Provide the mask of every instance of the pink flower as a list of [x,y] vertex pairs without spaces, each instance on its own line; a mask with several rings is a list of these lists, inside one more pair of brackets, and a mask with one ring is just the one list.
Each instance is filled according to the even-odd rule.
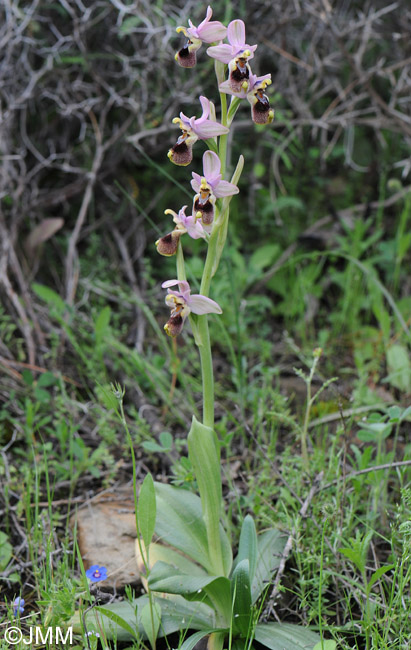
[[214,219],[214,209],[216,198],[231,196],[239,192],[238,187],[222,179],[221,171],[221,162],[218,155],[211,151],[206,151],[203,156],[203,177],[194,172],[192,173],[193,179],[191,182],[192,187],[196,194],[193,201],[193,212],[197,217],[200,213],[203,225],[206,227],[211,225]]
[[[191,295],[190,284],[186,281],[179,281],[175,279],[162,282],[162,287],[168,289],[167,295],[165,301],[171,310],[170,318],[164,327],[167,334],[172,337],[177,336],[182,330],[185,320],[191,312],[200,315],[211,313],[222,314],[221,307],[214,301],[207,297],[197,294]],[[179,291],[174,291],[169,288],[178,284]]]
[[180,210],[178,214],[173,211],[169,209],[165,211],[165,214],[173,214],[173,220],[176,225],[176,229],[183,233],[187,233],[191,238],[195,239],[202,238],[206,238],[206,234],[201,224],[194,215],[185,216],[185,211],[188,206],[184,205]]
[[194,132],[199,139],[206,139],[228,133],[229,129],[213,120],[208,119],[211,111],[211,103],[205,96],[200,96],[200,101],[203,111],[201,118],[190,117],[189,119],[184,113],[180,112],[180,118],[174,118],[173,122],[181,122],[183,126],[179,127]]
[[270,124],[274,118],[274,109],[271,108],[269,99],[265,91],[266,86],[271,83],[271,79],[267,80],[259,77],[260,81],[255,84],[253,88],[248,90],[247,98],[251,106],[251,110],[252,120],[257,124]]
[[241,99],[246,97],[251,105],[251,113],[253,121],[258,124],[268,124],[272,122],[274,117],[274,110],[270,106],[269,99],[265,92],[266,87],[271,84],[271,74],[264,75],[259,77],[251,73],[249,79],[248,83],[244,83],[239,92],[234,92],[229,79],[219,85],[219,91],[226,93],[231,94]]
[[251,46],[245,43],[245,26],[243,20],[234,20],[228,25],[227,34],[227,38],[230,44],[222,44],[210,47],[207,49],[207,53],[210,57],[215,58],[220,61],[227,64],[234,59],[241,56],[247,59],[253,58],[257,45],[253,45]]
[[194,172],[192,173],[193,179],[191,182],[191,186],[196,193],[200,192],[202,185],[202,181],[205,180],[216,198],[220,198],[237,194],[239,191],[238,187],[228,181],[222,180],[221,169],[221,162],[217,154],[209,150],[203,154],[203,177]]
[[225,81],[219,85],[219,90],[222,92],[233,95],[239,98],[247,98],[248,93],[252,92],[254,88],[256,88],[261,85],[265,88],[266,86],[271,84],[271,74],[267,74],[259,77],[251,73],[249,77],[248,83],[244,84],[239,91],[234,91],[231,86],[230,80]]
[[203,42],[210,43],[223,40],[226,36],[227,32],[227,28],[219,21],[211,21],[212,12],[212,8],[208,6],[206,17],[197,27],[189,20],[189,28],[181,26],[177,28],[177,32],[182,32],[188,39],[186,44],[179,51],[175,56],[176,61],[183,67],[190,68],[195,66],[196,62],[196,53],[200,48]]
[[173,215],[173,220],[176,225],[174,230],[156,241],[155,243],[158,253],[165,256],[173,256],[177,251],[179,241],[182,234],[186,233],[193,239],[204,238],[208,237],[199,220],[193,215],[186,216],[185,213],[187,206],[183,206],[178,213],[178,214],[172,210],[168,209],[164,213]]
[[184,113],[180,112],[180,117],[173,118],[172,122],[178,124],[182,132],[175,145],[169,151],[167,155],[174,164],[185,166],[191,163],[192,159],[192,145],[199,139],[205,140],[209,138],[218,136],[229,132],[228,128],[213,120],[209,119],[211,108],[211,103],[205,96],[199,96],[203,111],[201,118],[194,117],[188,118]]

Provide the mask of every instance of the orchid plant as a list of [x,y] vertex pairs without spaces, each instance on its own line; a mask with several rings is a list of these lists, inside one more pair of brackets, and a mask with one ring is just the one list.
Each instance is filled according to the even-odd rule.
[[[133,632],[138,639],[146,639],[154,649],[156,638],[177,631],[198,630],[182,642],[181,650],[205,647],[203,638],[207,638],[206,647],[212,650],[252,648],[254,640],[273,650],[313,649],[321,640],[313,631],[295,625],[258,622],[261,602],[274,571],[280,564],[284,541],[278,529],[270,529],[258,534],[251,516],[247,515],[243,521],[237,554],[234,562],[230,541],[221,521],[223,507],[219,442],[214,430],[214,381],[208,314],[222,314],[222,309],[210,296],[213,278],[217,271],[226,240],[232,197],[239,192],[238,184],[245,160],[240,156],[231,179],[227,180],[227,140],[231,124],[243,98],[250,102],[252,120],[257,124],[271,124],[275,115],[265,90],[271,82],[271,75],[256,76],[249,65],[258,46],[246,44],[245,26],[242,20],[233,20],[226,28],[220,21],[212,21],[212,8],[208,7],[206,17],[197,27],[189,20],[189,27],[179,26],[176,31],[185,35],[186,41],[174,58],[183,68],[193,68],[197,62],[197,55],[203,43],[211,44],[206,54],[214,60],[220,103],[219,123],[214,103],[204,96],[199,97],[202,108],[202,117],[188,117],[182,112],[173,121],[182,131],[168,155],[171,162],[185,167],[193,161],[193,146],[201,139],[207,148],[202,157],[202,173],[192,172],[191,186],[194,192],[191,210],[185,205],[176,212],[172,208],[165,211],[173,220],[174,228],[156,242],[158,254],[176,257],[176,278],[163,282],[162,287],[167,290],[165,301],[171,312],[164,329],[170,337],[178,337],[188,319],[200,354],[202,373],[202,423],[194,417],[188,437],[189,456],[196,476],[199,496],[187,490],[153,482],[149,475],[143,484],[137,505],[137,558],[148,593],[130,603],[122,602],[98,609],[115,628],[117,638],[129,638]],[[183,235],[203,240],[205,261],[199,294],[192,294],[187,277],[183,251]],[[226,95],[232,95],[229,106]]]

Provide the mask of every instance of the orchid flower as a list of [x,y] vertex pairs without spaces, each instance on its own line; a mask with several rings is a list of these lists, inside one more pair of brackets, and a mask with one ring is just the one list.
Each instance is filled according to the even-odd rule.
[[271,78],[270,80],[260,78],[259,82],[255,84],[253,89],[249,90],[246,97],[251,105],[251,113],[253,121],[257,124],[268,124],[272,122],[274,118],[274,110],[270,106],[269,99],[265,92],[265,89],[267,85],[271,84]]
[[250,103],[252,108],[251,112],[253,121],[258,124],[263,124],[272,123],[274,116],[274,110],[271,109],[268,96],[264,92],[267,86],[271,84],[271,74],[264,75],[259,77],[251,73],[249,79],[248,83],[244,83],[239,92],[233,91],[229,79],[219,85],[219,91],[233,95],[241,99],[247,98]]
[[179,210],[178,214],[170,209],[165,210],[165,214],[169,214],[173,215],[173,220],[176,225],[174,230],[156,241],[155,243],[158,253],[165,256],[171,256],[176,253],[179,241],[182,234],[187,233],[192,239],[206,238],[206,233],[203,227],[197,217],[193,215],[186,216],[185,211],[188,207],[185,205]]
[[185,166],[191,163],[192,159],[192,145],[199,139],[203,140],[228,133],[229,129],[212,119],[208,119],[212,109],[211,103],[205,96],[200,96],[200,101],[203,111],[201,118],[190,117],[189,119],[184,113],[180,112],[180,117],[175,117],[172,122],[179,125],[182,132],[176,143],[169,151],[167,155],[172,162],[177,165]]
[[[214,301],[207,297],[197,294],[191,295],[190,284],[186,281],[181,281],[174,279],[162,283],[162,288],[167,288],[168,292],[165,301],[171,310],[170,318],[164,327],[167,334],[172,337],[176,337],[182,330],[184,323],[190,312],[200,315],[211,313],[221,314],[223,309]],[[168,288],[177,285],[180,291],[175,291]]]
[[189,19],[189,28],[180,25],[176,30],[178,33],[182,32],[188,40],[186,44],[176,53],[175,58],[178,63],[183,67],[190,68],[195,66],[196,62],[196,53],[200,48],[203,42],[210,43],[223,40],[226,36],[227,32],[227,28],[219,21],[211,21],[212,13],[212,8],[208,6],[206,17],[196,28]]
[[227,38],[230,44],[222,44],[208,48],[207,53],[209,56],[229,65],[229,79],[231,87],[234,92],[240,92],[243,84],[248,82],[251,71],[248,60],[253,58],[257,45],[249,45],[245,43],[245,26],[243,20],[234,20],[228,25],[227,34]]
[[233,95],[241,99],[247,98],[248,93],[252,92],[253,90],[261,84],[265,84],[264,88],[272,83],[271,80],[271,74],[267,74],[262,76],[258,76],[251,73],[249,77],[248,83],[244,83],[244,84],[239,91],[234,91],[231,86],[230,80],[225,81],[219,84],[219,90],[224,93]]
[[222,180],[221,169],[221,162],[216,153],[208,150],[203,155],[203,177],[194,172],[192,173],[193,179],[191,182],[191,186],[196,193],[193,204],[193,213],[197,216],[200,211],[203,225],[208,226],[213,222],[214,216],[214,207],[216,199],[236,194],[240,191],[237,186],[227,181]]

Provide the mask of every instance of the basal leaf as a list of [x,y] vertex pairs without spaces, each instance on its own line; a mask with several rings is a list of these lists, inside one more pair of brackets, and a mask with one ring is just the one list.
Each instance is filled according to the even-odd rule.
[[258,624],[255,629],[255,640],[264,645],[271,650],[313,650],[316,644],[321,641],[319,635],[304,627],[292,624],[270,623],[265,624]]
[[208,556],[207,536],[204,522],[202,516],[201,501],[199,497],[188,491],[160,483],[155,483],[157,513],[155,531],[162,541],[176,548],[197,562],[210,572],[211,566]]
[[[157,512],[155,531],[162,541],[179,550],[205,568],[209,573],[213,573],[213,568],[209,558],[207,536],[205,525],[202,515],[201,499],[191,492],[168,485],[155,483]],[[220,535],[224,558],[231,559],[231,546],[224,529],[220,525]]]
[[255,525],[253,519],[250,515],[246,515],[243,522],[240,535],[238,554],[236,560],[236,565],[243,560],[248,559],[249,563],[249,573],[250,581],[252,582],[254,578],[257,564],[258,546],[257,535]]
[[283,550],[286,542],[285,537],[281,532],[276,529],[270,529],[265,531],[257,536],[257,561],[255,575],[251,585],[252,603],[254,603],[267,585],[271,581],[273,572],[277,569],[280,563]]
[[[148,596],[144,595],[130,602],[124,601],[112,603],[97,609],[105,611],[98,612],[95,607],[86,614],[86,622],[103,627],[104,631],[108,638],[114,638],[120,641],[135,639],[136,635],[140,638],[147,638],[141,620],[141,612],[148,602]],[[215,628],[215,615],[212,609],[203,603],[187,601],[180,596],[166,598],[155,597],[155,601],[161,606],[161,621],[158,636],[162,637],[180,630],[191,629],[198,630]],[[75,634],[82,634],[82,624],[78,611],[69,622]],[[116,617],[122,618],[120,622]]]
[[178,568],[161,561],[156,563],[149,575],[148,582],[150,589],[157,592],[176,594],[180,595],[187,599],[205,602],[219,612],[221,616],[227,620],[227,626],[231,617],[231,604],[230,583],[229,579],[222,576],[197,576],[182,574]]
[[231,583],[231,593],[233,604],[233,617],[232,621],[233,627],[233,631],[240,633],[243,637],[247,637],[249,633],[251,624],[251,618],[253,614],[251,603],[251,593],[249,569],[249,560],[245,559],[238,563],[233,572]]
[[180,646],[180,650],[194,650],[197,643],[203,639],[211,634],[220,633],[224,635],[228,633],[228,630],[222,629],[208,629],[210,630],[205,630],[196,633],[191,636],[184,642],[182,646]]

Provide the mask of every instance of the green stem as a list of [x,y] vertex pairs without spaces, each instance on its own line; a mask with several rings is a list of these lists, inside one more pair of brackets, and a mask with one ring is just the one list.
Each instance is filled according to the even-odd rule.
[[[219,156],[221,163],[221,169],[222,179],[225,176],[227,160],[227,150],[228,134],[219,136]],[[221,116],[221,123],[223,126],[227,126],[227,94],[220,92]],[[226,65],[216,59],[215,64],[215,72],[218,85],[224,81],[225,77]]]
[[203,395],[203,424],[214,429],[214,378],[212,358],[208,322],[207,314],[198,318],[198,325],[199,345],[198,345],[201,363]]

